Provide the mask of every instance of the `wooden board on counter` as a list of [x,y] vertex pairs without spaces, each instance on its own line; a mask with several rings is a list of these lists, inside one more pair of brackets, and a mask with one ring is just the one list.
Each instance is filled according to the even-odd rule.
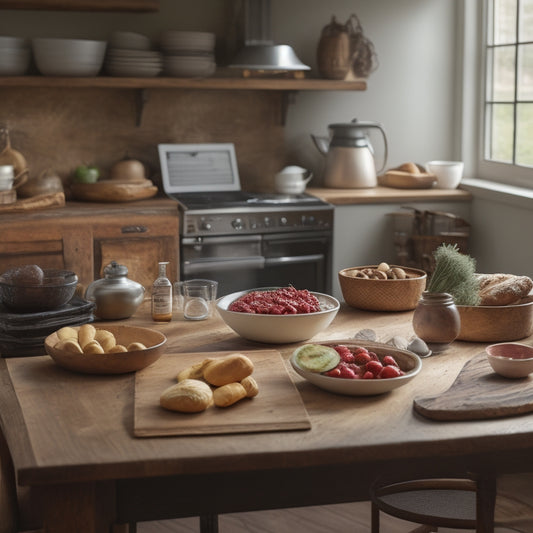
[[7,213],[21,212],[24,213],[36,210],[59,207],[63,207],[65,204],[65,196],[63,192],[56,192],[56,193],[40,195],[29,198],[21,199],[15,201],[11,203],[0,204],[0,214]]
[[309,429],[312,425],[299,393],[292,381],[280,353],[274,350],[262,350],[245,353],[254,363],[253,376],[259,386],[259,393],[256,397],[243,400],[227,408],[209,407],[205,412],[190,414],[168,411],[159,406],[160,394],[168,387],[177,383],[176,378],[178,372],[209,357],[219,357],[230,352],[186,353],[164,355],[153,365],[137,373],[135,383],[134,424],[134,435],[140,437],[242,433],[269,431],[280,431]]
[[435,397],[415,398],[414,403],[415,410],[427,418],[438,420],[469,420],[497,418],[510,416],[533,412],[533,378],[513,379],[501,377],[493,371],[486,357],[485,353],[481,353],[466,363],[450,388],[443,393]]

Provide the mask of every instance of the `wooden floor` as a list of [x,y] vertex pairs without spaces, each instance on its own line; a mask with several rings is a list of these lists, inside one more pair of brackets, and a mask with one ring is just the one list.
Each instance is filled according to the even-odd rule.
[[[361,533],[370,532],[370,503],[363,503],[344,504],[316,507],[309,507],[284,510],[264,511],[223,515],[219,516],[219,533]],[[199,533],[199,522],[198,518],[183,519],[144,523],[139,523],[137,527],[137,533]],[[381,514],[381,533],[407,533],[414,529],[417,525]],[[454,533],[460,530],[440,528],[439,533]],[[497,528],[496,533],[511,533],[511,529]]]

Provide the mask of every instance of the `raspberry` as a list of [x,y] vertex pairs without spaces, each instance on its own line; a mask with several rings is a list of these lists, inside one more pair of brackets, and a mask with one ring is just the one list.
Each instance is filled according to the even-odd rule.
[[375,377],[373,373],[369,371],[366,371],[362,376],[363,379],[374,379]]
[[348,347],[347,347],[343,345],[337,345],[339,346],[335,346],[335,350],[340,354],[341,360],[347,363],[352,363],[355,361],[354,356]]
[[336,367],[324,373],[324,375],[331,377],[340,377],[341,375],[341,371],[339,367]]
[[371,359],[375,361],[380,362],[379,358],[375,352],[369,351],[368,353]]

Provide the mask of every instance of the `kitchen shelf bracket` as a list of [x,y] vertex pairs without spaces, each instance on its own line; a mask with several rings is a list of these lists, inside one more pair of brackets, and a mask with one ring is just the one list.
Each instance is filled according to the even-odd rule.
[[143,88],[137,90],[136,97],[136,109],[137,113],[136,120],[136,127],[140,127],[142,123],[142,116],[144,111],[144,107],[148,100],[148,90]]
[[281,125],[284,126],[286,125],[286,121],[289,105],[295,103],[297,91],[283,91],[282,95],[281,110]]

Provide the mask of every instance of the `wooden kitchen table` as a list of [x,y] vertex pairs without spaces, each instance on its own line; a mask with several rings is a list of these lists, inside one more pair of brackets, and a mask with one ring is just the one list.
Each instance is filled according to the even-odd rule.
[[[48,356],[0,359],[0,422],[8,444],[19,489],[26,494],[20,505],[39,515],[47,533],[111,532],[112,525],[185,516],[213,516],[221,513],[367,500],[369,485],[380,475],[410,476],[473,472],[491,477],[499,473],[532,470],[533,414],[487,420],[439,422],[425,418],[413,411],[413,399],[442,393],[452,384],[465,362],[483,351],[484,344],[455,342],[445,353],[424,359],[421,373],[407,385],[388,394],[371,397],[338,396],[312,386],[287,367],[309,414],[312,429],[219,435],[137,438],[133,433],[134,375],[104,376],[74,374],[57,366]],[[258,349],[277,348],[287,360],[296,345],[268,346],[240,339],[218,316],[199,322],[187,322],[178,316],[169,324],[154,324],[149,317],[148,306],[123,323],[154,327],[169,336],[167,353],[237,350],[247,353]],[[344,306],[330,327],[313,340],[351,339],[361,328],[375,329],[379,341],[388,341],[393,335],[412,336],[412,312],[385,314],[359,311]]]

